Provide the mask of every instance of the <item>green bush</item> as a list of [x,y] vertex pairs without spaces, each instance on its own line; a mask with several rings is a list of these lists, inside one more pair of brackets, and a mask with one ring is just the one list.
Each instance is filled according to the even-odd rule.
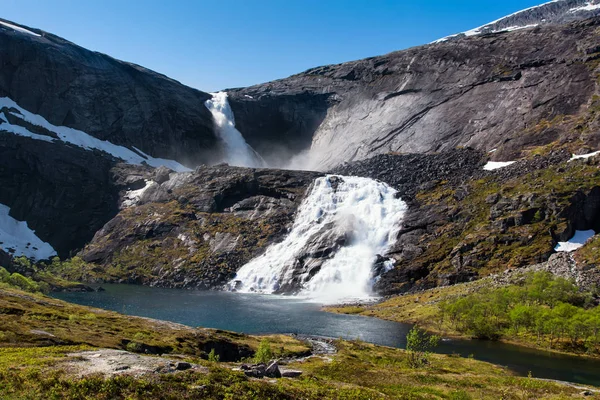
[[415,325],[408,333],[406,337],[407,342],[406,347],[409,365],[413,368],[417,368],[425,365],[429,363],[429,352],[437,346],[440,338],[434,335],[430,335]]
[[29,292],[39,292],[40,288],[37,283],[30,279],[18,273],[14,273],[10,275],[8,283],[16,287]]
[[0,282],[4,282],[7,283],[9,282],[10,274],[5,268],[1,267],[0,268]]
[[142,343],[131,341],[126,346],[126,350],[130,352],[137,353],[141,353],[144,351],[144,347]]
[[539,342],[545,338],[551,347],[564,340],[569,340],[572,346],[593,352],[600,343],[600,307],[584,308],[591,303],[589,300],[590,294],[580,292],[575,284],[568,280],[554,276],[547,272],[536,272],[526,276],[522,284],[493,289],[484,289],[463,297],[439,303],[442,317],[447,317],[456,330],[466,333],[478,338],[495,340],[510,334],[517,335],[521,334],[537,336]]
[[213,362],[219,362],[220,360],[220,355],[216,354],[215,349],[213,348],[208,355],[208,361]]
[[273,357],[273,353],[271,349],[270,343],[267,339],[263,339],[260,343],[254,357],[254,363],[268,363]]

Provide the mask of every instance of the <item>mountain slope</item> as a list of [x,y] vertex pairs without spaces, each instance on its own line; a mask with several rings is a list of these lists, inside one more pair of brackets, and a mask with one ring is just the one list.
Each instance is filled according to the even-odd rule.
[[437,42],[443,41],[464,36],[469,36],[528,28],[540,25],[553,24],[561,24],[589,18],[596,16],[600,14],[600,0],[553,0],[548,2],[522,10],[501,18],[479,27],[457,34],[440,39]]
[[[567,115],[578,115],[589,107],[598,85],[599,32],[600,18],[593,18],[582,22],[574,22],[567,25],[549,25],[509,32],[465,37],[353,62],[315,68],[282,80],[230,91],[230,104],[235,113],[237,125],[250,144],[259,149],[263,138],[279,135],[280,139],[293,132],[302,139],[310,157],[298,160],[296,167],[326,169],[342,163],[388,152],[434,152],[461,146],[468,146],[487,151],[497,149],[494,159],[514,159],[530,146],[550,143],[555,140],[568,137],[595,148],[599,144],[597,132],[584,137],[560,130],[542,135],[530,131],[541,122]],[[263,121],[276,119],[282,121],[278,126],[270,126]]]
[[209,161],[206,151],[217,145],[210,114],[203,104],[210,96],[206,93],[187,87],[165,76],[136,65],[120,61],[103,54],[90,51],[49,33],[29,28],[31,35],[0,23],[0,53],[2,57],[2,68],[0,74],[0,97],[8,97],[25,109],[44,118],[54,125],[67,126],[87,133],[92,136],[122,146],[134,146],[152,156],[173,159],[193,165]]
[[[219,158],[219,142],[214,134],[211,114],[203,104],[210,95],[188,87],[155,72],[85,49],[47,32],[0,20],[0,187],[0,204],[9,209],[10,217],[26,223],[42,241],[47,242],[63,257],[84,246],[102,226],[118,212],[124,191],[142,188],[144,183],[138,164],[165,165],[176,170],[185,170],[185,166],[169,159],[175,159],[192,166]],[[119,165],[122,161],[131,165]]]

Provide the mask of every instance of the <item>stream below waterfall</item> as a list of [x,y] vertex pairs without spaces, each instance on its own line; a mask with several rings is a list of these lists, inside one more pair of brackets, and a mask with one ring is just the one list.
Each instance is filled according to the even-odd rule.
[[[107,291],[87,293],[56,293],[53,297],[79,304],[107,309],[127,314],[171,321],[187,325],[228,330],[251,334],[272,333],[291,333],[349,339],[358,339],[381,345],[403,348],[406,343],[406,334],[412,325],[359,316],[331,314],[321,311],[321,305],[294,297],[257,294],[154,288],[141,286],[112,284],[103,286]],[[567,381],[600,386],[600,360],[596,360],[546,352],[498,342],[454,339],[442,341],[436,352],[447,354],[457,353],[465,357],[471,355],[476,359],[504,366],[524,377],[530,372],[534,377]]]

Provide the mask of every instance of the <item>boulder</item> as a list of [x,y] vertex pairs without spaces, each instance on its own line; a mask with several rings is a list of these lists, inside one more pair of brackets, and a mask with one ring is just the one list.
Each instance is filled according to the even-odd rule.
[[272,361],[267,367],[265,370],[265,375],[266,377],[275,378],[280,378],[283,376],[282,375],[279,369],[278,362],[276,361]]

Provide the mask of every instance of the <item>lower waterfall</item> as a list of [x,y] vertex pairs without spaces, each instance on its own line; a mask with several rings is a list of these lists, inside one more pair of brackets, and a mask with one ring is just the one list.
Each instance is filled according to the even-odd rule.
[[265,163],[261,156],[247,143],[241,133],[235,127],[235,122],[233,112],[230,107],[228,101],[228,96],[226,92],[219,92],[217,93],[211,93],[212,98],[206,101],[205,105],[212,114],[216,129],[219,136],[223,142],[225,149],[225,154],[226,158],[224,161],[233,166],[250,167],[264,167]]
[[[372,284],[383,267],[387,268],[391,263],[377,256],[385,254],[394,242],[407,206],[397,195],[397,191],[384,183],[366,178],[330,175],[316,179],[310,192],[299,207],[292,229],[283,241],[269,246],[265,253],[241,267],[229,285],[237,291],[266,293],[291,292],[323,302],[334,302],[352,299],[372,297]],[[380,266],[375,268],[376,261]]]

